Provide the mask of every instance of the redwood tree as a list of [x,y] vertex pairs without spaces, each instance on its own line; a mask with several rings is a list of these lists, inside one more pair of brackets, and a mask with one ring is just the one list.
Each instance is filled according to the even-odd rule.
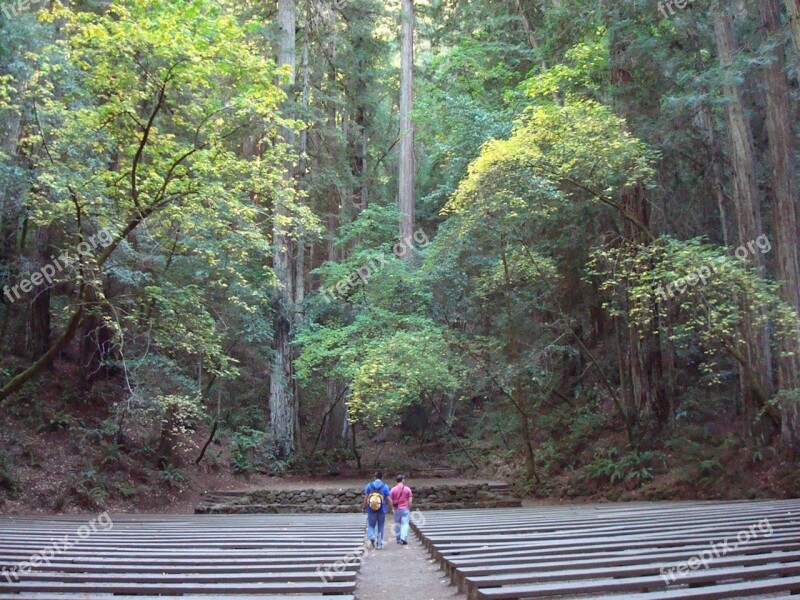
[[413,236],[415,221],[415,187],[414,124],[412,119],[414,84],[414,0],[402,0],[401,63],[400,92],[400,115],[399,122],[400,132],[399,185],[399,210],[401,214],[400,231],[400,239],[405,240]]

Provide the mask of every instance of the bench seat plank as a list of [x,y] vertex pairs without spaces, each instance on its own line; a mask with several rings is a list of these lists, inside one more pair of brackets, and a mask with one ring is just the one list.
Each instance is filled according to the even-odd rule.
[[20,581],[19,583],[0,585],[0,592],[9,592],[13,590],[28,593],[33,592],[44,593],[105,593],[138,595],[188,594],[216,594],[220,599],[232,594],[273,594],[312,593],[321,594],[342,592],[351,593],[355,588],[355,582],[336,582],[324,583],[318,578],[316,582],[284,583],[214,583],[198,584],[190,583],[184,584],[174,583],[170,584],[150,583],[98,583],[32,582]]
[[[355,600],[354,595],[303,595],[235,595],[215,596],[192,594],[175,596],[158,596],[158,600],[211,600],[216,597],[220,597],[226,600]],[[26,593],[24,600],[141,600],[147,596],[135,595],[120,595],[100,593],[93,593],[89,594],[79,593]],[[0,594],[0,600],[23,600],[19,594]]]
[[[545,597],[599,593],[625,593],[633,591],[640,592],[644,590],[665,589],[668,584],[659,576],[644,576],[618,579],[600,579],[589,581],[563,581],[552,583],[525,585],[515,585],[482,589],[477,592],[478,599],[511,600],[532,597]],[[735,579],[742,579],[748,581],[760,578],[792,576],[800,576],[800,562],[741,569],[732,568],[703,570],[687,574],[678,579],[679,585],[692,585],[724,582]]]

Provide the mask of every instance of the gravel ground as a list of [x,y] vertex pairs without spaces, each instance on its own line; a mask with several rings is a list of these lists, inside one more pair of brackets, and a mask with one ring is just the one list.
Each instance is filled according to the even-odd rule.
[[390,524],[392,516],[388,515],[385,548],[378,551],[370,551],[358,577],[355,595],[357,600],[433,600],[466,599],[465,595],[458,593],[457,589],[449,584],[449,579],[411,532],[407,546],[396,545],[392,534]]

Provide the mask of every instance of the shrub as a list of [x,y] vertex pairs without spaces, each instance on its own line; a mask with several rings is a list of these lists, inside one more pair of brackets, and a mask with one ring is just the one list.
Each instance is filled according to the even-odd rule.
[[7,454],[0,452],[0,488],[5,489],[13,495],[18,491],[18,482],[14,473],[13,464],[11,459]]

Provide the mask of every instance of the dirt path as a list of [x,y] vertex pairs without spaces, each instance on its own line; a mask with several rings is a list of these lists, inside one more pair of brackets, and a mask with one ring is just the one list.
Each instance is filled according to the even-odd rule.
[[384,549],[377,551],[370,551],[358,577],[355,595],[357,600],[443,600],[456,599],[463,600],[466,596],[458,593],[457,589],[449,584],[449,579],[413,534],[409,533],[408,546],[397,545],[391,532],[390,515],[387,521],[387,534]]

